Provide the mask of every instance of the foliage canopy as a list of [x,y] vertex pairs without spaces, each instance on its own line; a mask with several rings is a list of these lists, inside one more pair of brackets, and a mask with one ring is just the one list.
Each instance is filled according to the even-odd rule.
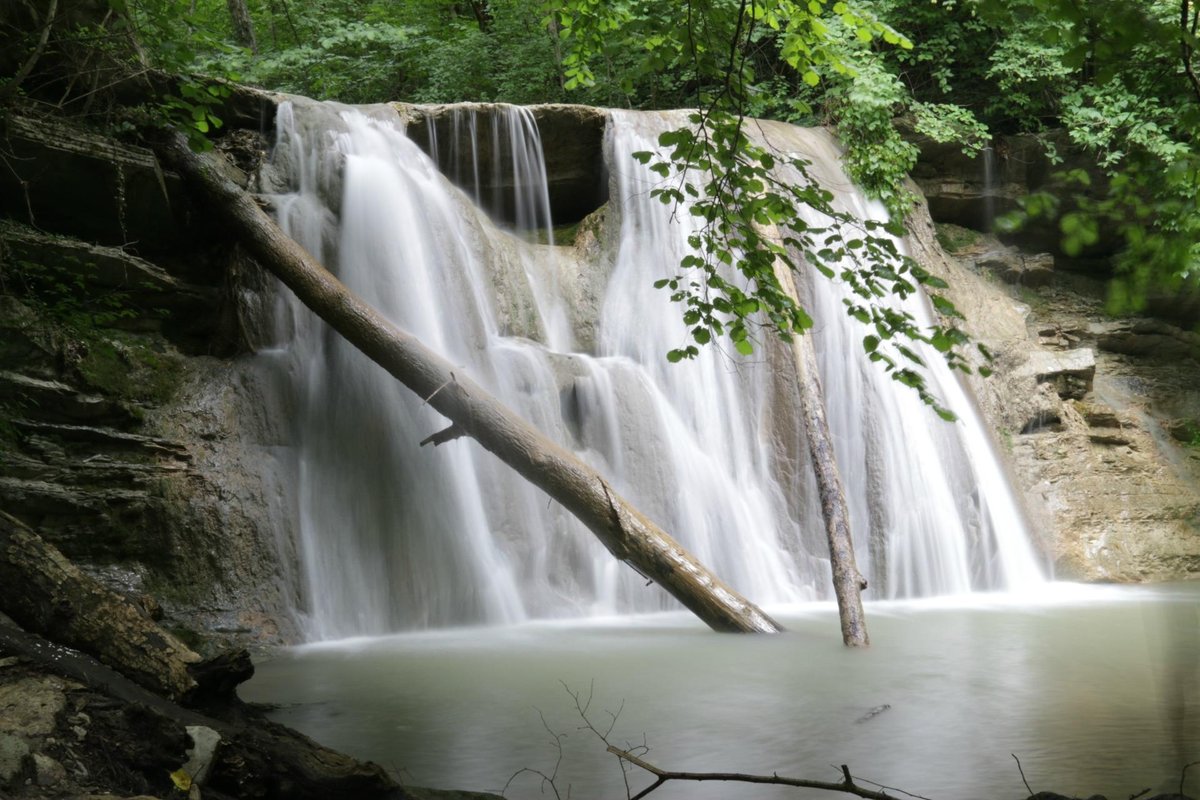
[[[924,329],[892,302],[922,284],[936,291],[938,283],[896,252],[888,234],[897,232],[911,201],[903,182],[918,154],[905,129],[976,153],[995,134],[1065,129],[1073,146],[1091,153],[1098,168],[1069,175],[1076,196],[1033,196],[1005,223],[1013,227],[1037,215],[1056,217],[1066,254],[1082,254],[1104,246],[1115,252],[1114,310],[1137,309],[1150,291],[1195,285],[1200,254],[1200,81],[1195,64],[1200,9],[1193,0],[553,0],[192,0],[186,12],[169,0],[73,0],[109,7],[103,23],[78,24],[57,46],[66,53],[70,37],[99,43],[80,68],[133,72],[154,68],[190,76],[164,98],[158,113],[190,129],[198,143],[219,126],[220,83],[200,76],[233,77],[274,89],[351,102],[564,101],[638,108],[694,107],[692,126],[665,134],[659,151],[639,156],[664,178],[657,194],[665,203],[684,203],[705,223],[692,255],[658,283],[682,305],[694,338],[669,354],[676,360],[725,335],[740,352],[749,352],[757,330],[801,334],[812,322],[780,289],[774,270],[810,267],[846,282],[855,294],[846,311],[870,325],[863,346],[899,379],[925,393],[911,341],[927,342],[959,368],[968,368],[952,305],[934,297],[945,324]],[[887,208],[887,220],[857,220],[834,211],[822,190],[806,178],[805,163],[769,153],[751,139],[742,121],[749,116],[834,125],[846,146],[846,163],[852,177]],[[46,43],[29,34],[15,43],[13,64],[39,56]],[[119,65],[113,35],[136,40],[136,63]],[[823,213],[826,225],[800,223],[803,208]],[[19,72],[0,91],[11,96],[23,79]],[[782,167],[801,177],[794,185],[777,179]],[[861,267],[846,268],[852,250]]]

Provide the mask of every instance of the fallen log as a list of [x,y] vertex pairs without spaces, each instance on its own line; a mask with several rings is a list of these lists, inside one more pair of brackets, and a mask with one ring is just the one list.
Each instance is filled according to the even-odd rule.
[[145,687],[172,699],[182,700],[199,687],[188,666],[200,663],[202,658],[133,607],[130,603],[74,566],[54,547],[17,519],[0,510],[0,600],[0,611],[28,630],[57,642],[93,655]]
[[160,157],[192,186],[228,224],[230,230],[258,262],[275,275],[332,328],[452,422],[450,428],[428,440],[436,444],[463,435],[471,437],[575,515],[615,557],[657,583],[714,630],[734,632],[780,632],[779,624],[717,577],[670,536],[619,496],[596,471],[534,428],[439,355],[389,321],[352,292],[297,243],[290,239],[246,192],[225,176],[216,153],[192,153],[182,135],[176,134],[157,145]]
[[[107,704],[91,698],[87,703],[91,729],[81,742],[76,734],[66,734],[75,745],[73,750],[86,764],[95,781],[132,771],[140,774],[161,797],[172,788],[168,776],[183,765],[184,757],[166,744],[181,742],[198,727],[211,730],[220,738],[203,781],[203,796],[267,800],[402,800],[410,796],[376,763],[359,761],[319,745],[308,737],[265,719],[257,709],[236,702],[210,714],[183,707],[152,692],[86,654],[63,647],[0,620],[0,655],[16,656],[38,670],[62,676],[107,699]],[[126,792],[136,787],[112,786]],[[100,710],[105,706],[113,706],[111,714]]]

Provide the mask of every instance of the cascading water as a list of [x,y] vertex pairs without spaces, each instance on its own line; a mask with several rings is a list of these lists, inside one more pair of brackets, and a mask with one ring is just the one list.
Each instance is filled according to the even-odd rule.
[[[482,197],[478,154],[443,146],[429,130],[430,149],[465,192],[456,188],[407,136],[397,112],[387,107],[360,109],[297,101],[281,107],[275,160],[291,186],[277,201],[281,224],[357,293],[455,363],[530,421],[604,472],[616,488],[737,589],[764,605],[825,598],[829,582],[821,525],[814,505],[784,359],[767,347],[765,361],[735,360],[710,347],[691,363],[667,364],[664,352],[689,340],[678,312],[653,285],[686,253],[689,214],[676,215],[648,194],[656,179],[630,157],[686,118],[672,113],[613,113],[609,129],[610,227],[616,242],[598,264],[578,265],[572,249],[534,244],[498,228],[480,208],[515,208],[523,226],[545,225],[550,217],[536,128],[527,112],[506,107],[464,108],[454,120],[459,129],[510,153],[511,174],[487,183],[511,188],[512,197]],[[295,406],[296,501],[303,572],[302,603],[313,639],[380,633],[403,629],[671,608],[671,599],[608,554],[575,520],[467,439],[424,451],[416,444],[445,421],[293,301],[282,301],[280,347],[264,354]],[[810,288],[830,417],[845,475],[862,565],[878,596],[900,597],[1015,586],[1040,580],[1019,514],[968,398],[934,353],[931,386],[964,421],[944,424],[907,391],[868,366],[836,287],[818,280]],[[859,214],[876,213],[846,181],[827,134],[770,125],[772,145],[804,154],[847,206]],[[582,353],[569,323],[594,331]],[[603,287],[590,301],[585,286]],[[911,313],[929,316],[919,302]]]

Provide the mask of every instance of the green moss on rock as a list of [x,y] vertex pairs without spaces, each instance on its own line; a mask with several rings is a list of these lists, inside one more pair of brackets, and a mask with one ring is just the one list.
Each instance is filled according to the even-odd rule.
[[93,331],[86,332],[83,338],[83,353],[77,366],[80,376],[92,389],[126,400],[159,406],[172,398],[182,381],[184,369],[182,357],[168,349],[161,341],[126,333]]
[[971,249],[980,241],[982,234],[972,229],[949,223],[938,223],[936,227],[936,238],[943,249],[950,253],[958,253]]

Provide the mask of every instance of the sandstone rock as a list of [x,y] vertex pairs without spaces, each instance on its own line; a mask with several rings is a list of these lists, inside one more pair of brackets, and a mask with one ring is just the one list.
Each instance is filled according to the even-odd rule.
[[67,772],[64,766],[56,760],[42,753],[35,753],[33,757],[36,783],[42,787],[53,787],[62,783],[67,780]]
[[1035,288],[1048,285],[1054,278],[1054,257],[1048,253],[1025,255],[1012,248],[1007,248],[1000,250],[993,250],[982,255],[975,261],[977,267],[993,272],[1006,283]]
[[[158,266],[118,248],[90,244],[78,240],[44,234],[19,225],[4,222],[0,227],[0,248],[12,265],[11,269],[17,279],[34,283],[55,282],[80,287],[82,295],[73,300],[81,309],[88,308],[101,312],[136,312],[141,328],[157,329],[168,312],[174,311],[184,315],[194,315],[218,304],[216,289],[186,284]],[[132,321],[126,317],[121,324],[128,329]],[[102,301],[98,306],[92,303],[97,297]]]
[[[506,106],[483,104],[444,106],[420,106],[397,104],[398,111],[409,119],[409,136],[438,162],[447,176],[470,194],[477,194],[488,211],[495,218],[512,223],[516,221],[516,210],[512,205],[511,186],[496,183],[494,176],[507,172],[496,168],[497,162],[507,159],[507,142],[500,142],[500,149],[493,153],[491,130],[498,115],[509,113]],[[577,222],[607,201],[608,188],[603,159],[603,140],[608,114],[601,109],[567,104],[549,104],[529,107],[541,137],[546,168],[551,215],[555,224]]]
[[[990,151],[971,157],[956,144],[936,142],[915,134],[908,135],[919,150],[918,160],[912,171],[913,179],[927,198],[930,214],[938,223],[951,223],[980,231],[990,231],[996,217],[1017,208],[1017,201],[1035,191],[1050,191],[1068,199],[1078,192],[1078,186],[1065,186],[1059,176],[1080,168],[1092,177],[1087,192],[1097,199],[1107,191],[1107,179],[1091,157],[1072,144],[1064,131],[1056,130],[1036,135],[999,136],[994,139]],[[1056,219],[1032,219],[1016,233],[1005,234],[1005,238],[1030,252],[1050,251],[1061,254],[1061,235]],[[1103,256],[1113,252],[1119,243],[1113,231],[1101,231],[1101,240],[1088,254]],[[1048,157],[1046,143],[1066,159],[1061,163],[1052,163]],[[1107,262],[1101,261],[1096,266],[1107,271]],[[1071,210],[1069,200],[1062,210]]]
[[1182,359],[1200,359],[1200,334],[1183,330],[1176,326],[1160,320],[1148,319],[1127,320],[1098,322],[1089,325],[1089,332],[1095,336],[1101,350],[1128,355],[1144,356],[1167,361]]
[[7,118],[8,169],[0,172],[0,212],[40,228],[114,246],[132,245],[142,252],[176,248],[184,238],[180,220],[187,206],[178,177],[163,172],[152,153],[60,122],[14,116]]
[[55,731],[56,718],[66,707],[65,690],[69,683],[61,679],[47,676],[26,678],[15,682],[0,685],[0,733],[16,735],[26,739],[51,735]]
[[0,399],[7,399],[18,405],[24,415],[40,419],[54,418],[82,422],[121,424],[130,424],[136,421],[137,415],[124,402],[97,394],[80,391],[60,381],[44,380],[8,371],[0,371]]
[[27,743],[21,738],[12,734],[0,732],[0,787],[9,786],[17,782],[30,769],[30,749]]
[[1088,403],[1077,400],[1072,402],[1072,406],[1082,417],[1088,426],[1095,428],[1119,428],[1128,423],[1121,420],[1113,409],[1100,403]]
[[1171,437],[1180,442],[1187,444],[1193,444],[1200,440],[1200,421],[1189,419],[1176,419],[1165,422],[1164,426]]
[[1017,374],[1023,376],[1032,376],[1037,383],[1051,383],[1061,398],[1081,399],[1091,390],[1095,373],[1095,358],[1092,349],[1081,348],[1073,350],[1058,352],[1039,350],[1031,352],[1027,361],[1017,370]]

